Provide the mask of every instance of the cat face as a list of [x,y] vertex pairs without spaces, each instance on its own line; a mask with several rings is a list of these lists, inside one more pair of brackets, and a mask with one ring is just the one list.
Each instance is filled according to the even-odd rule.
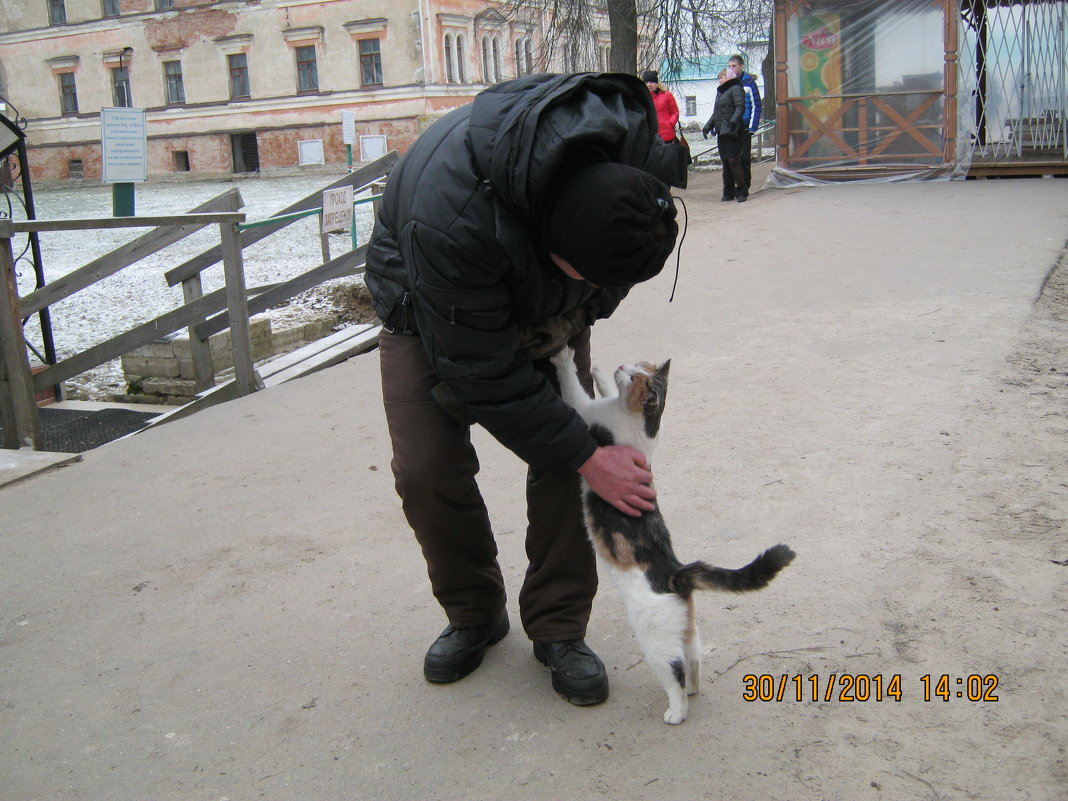
[[645,435],[653,440],[657,435],[665,405],[670,359],[658,366],[648,362],[643,362],[633,365],[621,365],[615,372],[615,379],[623,404],[629,413],[643,418]]

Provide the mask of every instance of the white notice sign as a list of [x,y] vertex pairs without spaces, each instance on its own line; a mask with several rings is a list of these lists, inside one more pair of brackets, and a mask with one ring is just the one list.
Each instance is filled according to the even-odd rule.
[[147,178],[147,144],[145,114],[144,110],[122,107],[106,107],[101,109],[102,182],[109,183],[145,182]]
[[355,113],[351,111],[342,111],[343,143],[349,145],[355,144],[356,140],[355,125]]
[[349,186],[323,191],[322,233],[346,230],[350,229],[353,217],[353,186]]

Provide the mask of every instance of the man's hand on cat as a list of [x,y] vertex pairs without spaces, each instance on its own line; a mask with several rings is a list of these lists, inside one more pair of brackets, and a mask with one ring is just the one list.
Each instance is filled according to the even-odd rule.
[[645,456],[632,447],[620,445],[600,446],[578,470],[593,492],[620,511],[632,517],[638,517],[645,511],[651,511],[656,508],[652,501],[657,495],[652,485],[652,474]]

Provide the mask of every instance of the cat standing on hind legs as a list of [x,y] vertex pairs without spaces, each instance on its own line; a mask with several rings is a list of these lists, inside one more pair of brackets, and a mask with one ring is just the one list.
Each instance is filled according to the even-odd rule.
[[[609,577],[620,592],[629,621],[646,660],[668,695],[668,706],[663,719],[670,724],[682,723],[688,713],[688,697],[699,690],[701,647],[692,594],[697,589],[742,592],[761,589],[796,556],[791,549],[781,544],[770,548],[745,567],[735,570],[711,566],[700,560],[683,565],[674,554],[669,533],[659,507],[635,517],[627,516],[599,497],[583,481],[583,505],[587,532],[593,544],[600,573]],[[595,367],[592,376],[601,398],[590,398],[578,381],[572,350],[566,349],[553,357],[563,399],[580,413],[599,445],[630,445],[650,460],[657,440],[666,398],[670,359],[659,366],[649,363],[619,366],[611,380]]]

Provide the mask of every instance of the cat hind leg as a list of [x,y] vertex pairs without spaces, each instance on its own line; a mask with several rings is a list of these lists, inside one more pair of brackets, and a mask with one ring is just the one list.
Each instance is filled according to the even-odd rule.
[[644,598],[632,600],[628,610],[635,633],[646,660],[668,697],[668,707],[664,714],[664,722],[670,724],[681,724],[688,714],[687,688],[691,675],[685,644],[687,629],[687,604],[676,596],[664,594],[643,594]]
[[688,670],[684,661],[680,658],[676,658],[667,663],[653,668],[668,695],[668,706],[663,717],[665,723],[673,725],[681,724],[686,718],[688,713],[688,698],[685,688],[687,681]]

